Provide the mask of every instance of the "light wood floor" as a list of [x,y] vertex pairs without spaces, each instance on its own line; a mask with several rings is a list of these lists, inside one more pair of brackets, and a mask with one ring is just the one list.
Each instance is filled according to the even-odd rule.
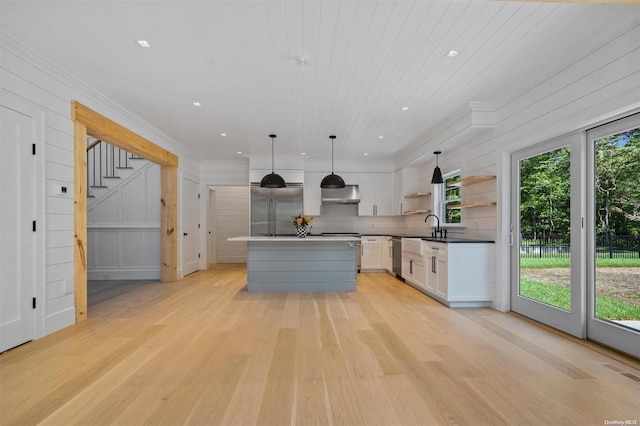
[[640,376],[639,365],[631,361],[619,360],[517,317],[487,309],[451,310],[386,274],[360,274],[357,293],[326,293],[250,294],[245,290],[245,265],[217,265],[213,270],[196,273],[176,283],[136,285],[107,297],[100,290],[90,305],[88,321],[0,355],[0,425],[50,424],[55,425],[174,425],[187,424],[210,425],[443,425],[606,425],[605,421],[630,420],[640,423],[640,384],[630,376]]

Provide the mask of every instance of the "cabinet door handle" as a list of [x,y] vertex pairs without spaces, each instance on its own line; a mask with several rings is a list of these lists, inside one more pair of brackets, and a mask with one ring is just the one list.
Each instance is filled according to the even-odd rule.
[[436,257],[434,256],[432,256],[432,272],[434,273],[438,272],[436,270]]
[[183,233],[183,236],[187,236],[189,234],[187,233]]
[[410,260],[410,274],[413,274],[413,260]]

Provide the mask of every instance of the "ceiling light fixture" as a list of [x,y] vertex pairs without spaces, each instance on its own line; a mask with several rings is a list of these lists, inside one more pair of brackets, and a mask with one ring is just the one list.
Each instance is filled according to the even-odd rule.
[[237,154],[240,155],[242,154],[242,151],[237,151]]
[[219,134],[223,137],[226,137],[227,135],[227,133],[221,133]]
[[201,106],[201,103],[199,102],[193,102],[193,105],[197,107]]
[[438,164],[438,157],[441,153],[441,151],[433,151],[436,156],[436,167],[434,170],[433,176],[431,182],[431,184],[442,184],[444,183],[442,174]]
[[151,46],[149,42],[145,40],[138,40],[136,41],[139,46],[143,48],[150,48]]
[[367,153],[362,154],[365,156],[366,156],[370,155]]
[[274,172],[274,139],[278,136],[274,134],[269,135],[272,141],[272,173],[265,175],[261,181],[260,187],[273,188],[282,188],[286,187],[286,183],[282,177]]
[[333,170],[334,162],[333,163],[334,158],[333,151],[334,141],[336,137],[335,135],[328,136],[330,137],[332,144],[332,160],[331,162],[332,166],[331,170],[331,174],[324,177],[321,183],[321,188],[336,189],[345,187],[345,183],[343,179],[338,175],[334,174]]
[[385,138],[384,137],[383,135],[380,135],[376,138],[381,139]]
[[456,50],[450,50],[447,54],[446,56],[449,57],[456,57],[460,52]]
[[403,111],[408,111],[409,109],[409,107],[408,106],[404,106],[400,109]]

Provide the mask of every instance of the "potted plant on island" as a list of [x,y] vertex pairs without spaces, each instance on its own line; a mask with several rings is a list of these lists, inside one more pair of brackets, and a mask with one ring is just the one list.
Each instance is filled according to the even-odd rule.
[[305,238],[311,225],[312,219],[311,217],[300,215],[292,218],[291,223],[296,227],[297,231],[297,236],[300,238]]

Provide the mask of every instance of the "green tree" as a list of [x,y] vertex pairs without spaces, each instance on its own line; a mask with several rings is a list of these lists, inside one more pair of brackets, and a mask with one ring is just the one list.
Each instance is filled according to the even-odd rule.
[[520,193],[521,226],[522,232],[532,234],[537,238],[551,234],[558,235],[568,235],[570,223],[570,218],[568,214],[570,205],[570,151],[567,146],[553,151],[540,154],[520,162],[521,194]]
[[595,141],[595,149],[596,177],[595,181],[596,191],[596,206],[597,220],[596,229],[598,233],[602,233],[622,235],[637,234],[640,230],[640,129],[635,129]]

